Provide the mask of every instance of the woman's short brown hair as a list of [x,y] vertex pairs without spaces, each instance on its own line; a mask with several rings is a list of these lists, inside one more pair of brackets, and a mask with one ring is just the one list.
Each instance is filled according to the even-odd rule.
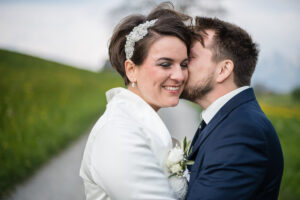
[[141,65],[147,56],[150,46],[156,41],[163,36],[174,36],[178,38],[185,43],[189,54],[190,47],[192,41],[191,32],[187,25],[185,25],[185,22],[192,22],[191,17],[175,11],[173,5],[170,3],[162,3],[151,12],[148,16],[140,15],[131,15],[122,20],[116,27],[110,41],[109,48],[109,56],[112,67],[116,69],[120,74],[124,80],[126,86],[130,82],[126,75],[124,62],[126,61],[125,49],[126,37],[133,29],[135,27],[143,23],[154,19],[158,19],[153,26],[148,28],[148,34],[142,39],[135,43],[133,55],[130,59],[137,65]]

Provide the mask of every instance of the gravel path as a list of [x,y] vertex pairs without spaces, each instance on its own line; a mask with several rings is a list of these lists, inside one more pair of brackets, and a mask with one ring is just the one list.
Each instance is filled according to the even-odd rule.
[[85,199],[84,195],[84,191],[81,180],[79,176],[79,170],[80,164],[82,157],[84,148],[87,138],[88,134],[86,134],[74,143],[69,146],[66,150],[46,164],[46,165],[36,172],[32,177],[22,184],[18,186],[15,192],[8,200],[81,200]]
[[[6,200],[81,200],[85,199],[83,186],[79,174],[79,170],[84,148],[88,134],[87,134],[71,145],[62,153],[50,161],[33,175],[30,179],[18,186],[15,192]],[[194,133],[199,123],[199,115],[196,109],[192,107],[185,101],[181,101],[177,107],[173,108],[167,108],[159,110],[159,114],[165,123],[172,135],[172,136],[179,140],[186,136],[190,139],[192,139]]]

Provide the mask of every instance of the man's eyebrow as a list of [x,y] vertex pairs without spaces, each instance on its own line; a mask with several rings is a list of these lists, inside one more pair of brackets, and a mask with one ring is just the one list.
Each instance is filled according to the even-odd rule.
[[197,51],[193,50],[192,51],[191,49],[190,54],[197,55],[198,55]]

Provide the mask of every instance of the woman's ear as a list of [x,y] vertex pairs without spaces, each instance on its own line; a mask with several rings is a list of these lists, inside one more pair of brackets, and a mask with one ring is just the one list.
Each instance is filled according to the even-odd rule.
[[137,67],[136,66],[131,60],[127,59],[125,62],[125,69],[126,75],[130,82],[136,82],[137,71]]
[[233,61],[228,59],[226,60],[221,61],[218,67],[218,72],[216,81],[220,83],[223,82],[228,79],[231,75],[232,73],[233,75],[234,63],[232,62]]

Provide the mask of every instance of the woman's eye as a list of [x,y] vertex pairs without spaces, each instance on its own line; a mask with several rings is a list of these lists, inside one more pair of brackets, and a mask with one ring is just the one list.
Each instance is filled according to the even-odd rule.
[[172,66],[171,65],[171,64],[166,62],[164,63],[160,63],[159,65],[165,68]]
[[185,63],[181,63],[181,67],[186,68],[188,67],[188,63],[186,61]]

